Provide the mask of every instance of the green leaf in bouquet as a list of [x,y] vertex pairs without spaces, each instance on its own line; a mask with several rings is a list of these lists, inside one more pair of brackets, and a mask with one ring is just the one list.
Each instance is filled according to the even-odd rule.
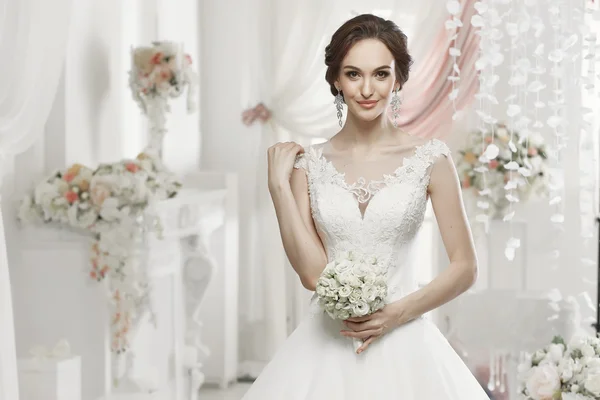
[[551,342],[553,344],[561,344],[565,346],[566,349],[566,344],[564,339],[562,336],[558,335],[557,335],[555,336],[554,336]]

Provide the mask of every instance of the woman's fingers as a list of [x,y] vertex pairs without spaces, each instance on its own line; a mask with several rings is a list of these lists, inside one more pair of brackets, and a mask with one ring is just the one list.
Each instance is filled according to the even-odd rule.
[[379,330],[375,329],[371,329],[371,330],[362,331],[356,332],[357,331],[343,330],[341,332],[343,336],[344,336],[361,339],[365,339],[369,337],[374,335],[378,335],[380,333]]
[[357,354],[359,354],[363,352],[378,336],[372,336],[364,341],[364,342],[357,350]]
[[361,317],[354,317],[346,319],[345,321],[356,322],[362,322],[370,320],[372,318],[373,314],[371,314]]
[[368,320],[368,321],[361,322],[357,322],[345,321],[344,324],[349,328],[354,331],[362,331],[374,329],[378,327],[378,323],[377,322],[372,320]]

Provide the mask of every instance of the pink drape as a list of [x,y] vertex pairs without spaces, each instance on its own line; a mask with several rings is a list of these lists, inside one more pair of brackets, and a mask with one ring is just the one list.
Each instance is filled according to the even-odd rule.
[[[450,41],[451,31],[446,30],[444,25],[440,30],[432,48],[405,85],[401,92],[404,98],[397,121],[399,126],[409,133],[418,136],[443,138],[451,132],[453,105],[448,96],[452,90],[452,82],[447,79],[452,73],[453,65],[453,57],[448,53],[454,42]],[[456,107],[458,111],[470,105],[478,90],[479,82],[475,64],[478,58],[479,38],[475,33],[475,29],[471,24],[471,18],[475,13],[474,4],[476,0],[461,0],[461,6],[462,10],[459,17],[462,22],[463,26],[458,29],[455,47],[461,49],[461,54],[457,60],[460,71],[460,81],[456,83],[460,90],[456,102]]]

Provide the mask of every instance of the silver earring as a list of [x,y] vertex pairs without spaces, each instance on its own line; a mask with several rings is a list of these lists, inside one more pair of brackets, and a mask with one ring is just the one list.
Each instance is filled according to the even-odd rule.
[[335,97],[334,102],[337,111],[337,115],[339,122],[340,127],[342,127],[342,113],[344,101],[343,96],[340,90],[338,90],[338,92]]
[[398,94],[400,89],[394,90],[394,94],[391,101],[392,119],[393,124],[396,128],[398,127],[397,118],[399,117],[399,113],[401,102],[401,100]]

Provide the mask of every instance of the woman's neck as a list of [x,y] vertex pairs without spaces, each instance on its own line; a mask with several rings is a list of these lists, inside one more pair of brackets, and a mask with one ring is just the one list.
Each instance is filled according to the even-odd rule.
[[349,146],[356,148],[363,148],[367,149],[393,138],[397,138],[398,135],[408,135],[403,132],[395,128],[385,113],[383,113],[378,117],[371,121],[366,121],[358,119],[353,114],[348,114],[345,125],[340,132],[336,136]]

